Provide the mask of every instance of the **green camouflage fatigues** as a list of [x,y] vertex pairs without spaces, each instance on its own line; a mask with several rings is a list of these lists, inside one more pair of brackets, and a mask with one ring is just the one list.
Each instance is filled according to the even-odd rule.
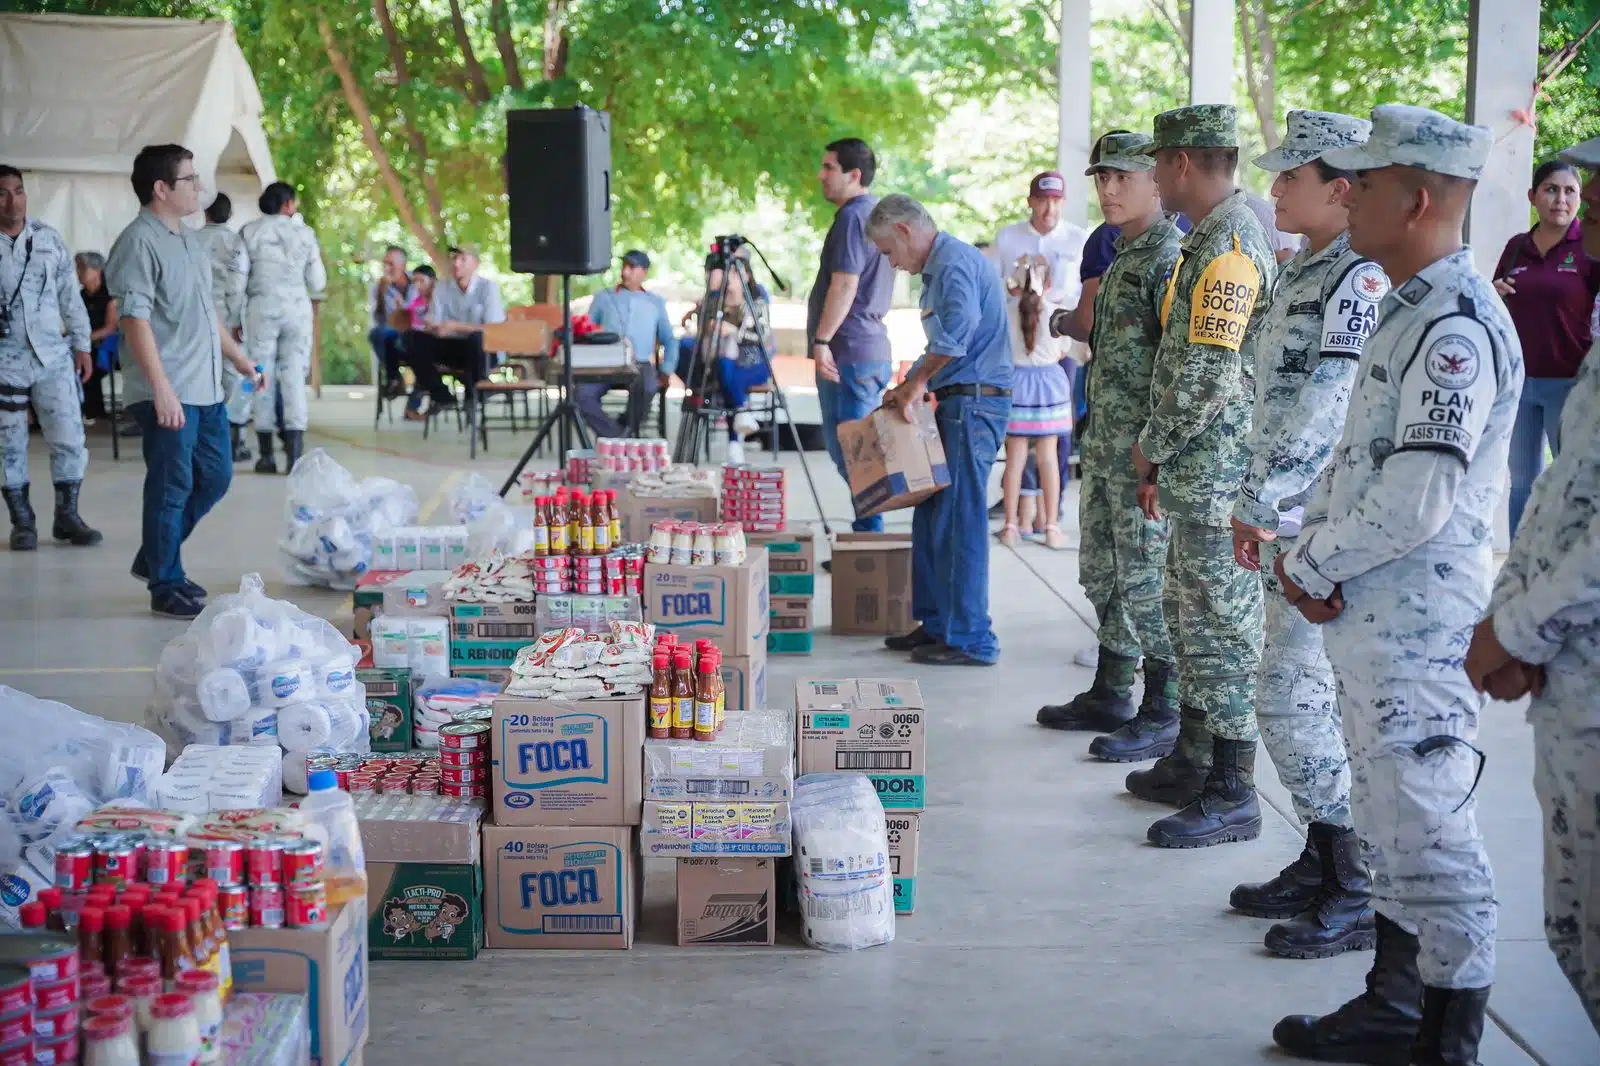
[[1153,409],[1138,438],[1144,457],[1160,467],[1161,504],[1172,525],[1172,554],[1167,576],[1168,594],[1178,613],[1167,612],[1178,660],[1181,704],[1205,711],[1212,735],[1233,740],[1254,740],[1258,736],[1253,704],[1262,630],[1262,596],[1259,578],[1235,563],[1229,518],[1246,463],[1245,439],[1251,426],[1255,353],[1277,264],[1270,241],[1242,192],[1236,192],[1208,214],[1182,242],[1182,257],[1164,298],[1165,331],[1157,352],[1152,385]]
[[1080,580],[1099,617],[1099,644],[1121,656],[1173,663],[1173,651],[1162,600],[1170,534],[1166,521],[1150,521],[1136,503],[1137,478],[1130,458],[1134,441],[1150,410],[1150,382],[1161,333],[1160,310],[1167,280],[1177,260],[1181,234],[1172,218],[1161,217],[1149,230],[1130,240],[1118,239],[1116,257],[1102,280],[1096,302],[1087,385],[1089,416],[1079,434],[1080,474]]

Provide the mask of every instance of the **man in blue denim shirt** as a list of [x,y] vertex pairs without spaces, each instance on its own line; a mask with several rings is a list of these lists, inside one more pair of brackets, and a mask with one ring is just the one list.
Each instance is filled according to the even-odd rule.
[[883,406],[897,410],[909,420],[909,408],[931,390],[937,402],[935,414],[950,476],[950,485],[916,506],[913,519],[913,615],[920,624],[912,633],[885,641],[892,650],[910,650],[915,662],[932,665],[994,665],[1000,654],[988,610],[988,482],[1006,431],[1011,404],[1012,360],[1004,290],[994,265],[977,249],[939,230],[920,203],[899,193],[882,199],[867,221],[867,235],[897,269],[922,275],[921,315],[928,346],[904,383],[886,392]]

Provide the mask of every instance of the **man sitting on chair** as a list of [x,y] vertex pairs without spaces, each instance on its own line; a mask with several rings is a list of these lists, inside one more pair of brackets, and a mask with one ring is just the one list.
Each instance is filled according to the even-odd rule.
[[616,437],[637,433],[650,401],[657,393],[656,345],[671,352],[676,344],[665,302],[661,297],[644,289],[651,263],[644,251],[630,250],[622,258],[621,282],[615,289],[595,294],[588,313],[590,319],[603,330],[614,333],[631,342],[638,373],[629,386],[628,424],[625,428],[603,410],[602,399],[607,392],[622,386],[611,382],[578,385],[576,401],[585,421],[598,437]]
[[[418,392],[425,391],[430,398],[430,410],[444,409],[456,405],[454,394],[442,381],[441,368],[457,376],[470,375],[474,384],[487,376],[488,368],[482,345],[482,326],[505,322],[506,316],[500,290],[494,281],[477,273],[480,259],[476,245],[449,248],[453,280],[438,284],[429,310],[426,331],[409,334],[404,358],[413,367]],[[420,421],[427,417],[408,405],[406,419]]]

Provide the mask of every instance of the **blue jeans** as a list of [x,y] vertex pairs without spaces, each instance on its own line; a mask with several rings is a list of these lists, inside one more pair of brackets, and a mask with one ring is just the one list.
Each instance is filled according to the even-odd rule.
[[935,412],[951,480],[949,486],[915,506],[913,518],[913,616],[934,638],[983,662],[996,662],[999,657],[999,642],[993,630],[988,608],[989,559],[988,488],[990,473],[1005,438],[1011,404],[1008,397],[956,397],[940,401]]
[[404,346],[404,334],[391,327],[376,327],[369,331],[368,340],[385,372],[387,380],[392,380],[400,377],[401,371],[402,354]]
[[[862,419],[881,405],[883,395],[894,374],[893,362],[888,361],[839,366],[840,379],[837,383],[824,380],[818,373],[816,380],[822,423],[822,433],[830,456],[847,484],[849,479],[844,457],[838,438],[838,425]],[[852,530],[859,532],[882,532],[884,525],[881,515],[852,521]]]
[[1524,383],[1512,432],[1509,455],[1510,485],[1508,500],[1510,531],[1515,535],[1529,498],[1532,486],[1545,467],[1545,445],[1547,438],[1552,455],[1559,453],[1559,428],[1562,411],[1575,378],[1527,378]]
[[203,406],[184,405],[185,425],[176,431],[159,427],[153,402],[145,401],[130,405],[127,410],[143,432],[143,454],[147,469],[143,492],[142,544],[138,552],[150,576],[148,585],[153,596],[179,589],[186,579],[181,560],[181,547],[202,517],[228,492],[233,468],[226,404]]

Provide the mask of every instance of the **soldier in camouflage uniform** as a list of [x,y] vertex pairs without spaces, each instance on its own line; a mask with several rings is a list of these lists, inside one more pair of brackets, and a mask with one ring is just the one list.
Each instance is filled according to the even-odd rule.
[[[1104,137],[1098,161],[1089,167],[1108,223],[1121,227],[1116,256],[1096,297],[1088,385],[1089,417],[1080,429],[1080,580],[1098,615],[1098,662],[1093,686],[1066,704],[1042,707],[1036,719],[1048,728],[1114,732],[1136,718],[1130,693],[1138,658],[1144,656],[1144,696],[1129,740],[1107,756],[1098,750],[1105,738],[1096,738],[1090,752],[1122,762],[1167,755],[1176,739],[1178,713],[1176,667],[1162,601],[1169,535],[1166,521],[1148,517],[1137,503],[1138,478],[1129,459],[1135,436],[1150,412],[1150,379],[1161,332],[1160,311],[1167,280],[1178,258],[1181,235],[1173,219],[1163,214],[1152,173],[1151,137],[1125,132]],[[1061,310],[1050,323],[1053,335],[1064,334]]]
[[251,359],[266,371],[274,386],[255,395],[254,414],[260,456],[254,469],[259,473],[278,473],[273,451],[272,428],[277,421],[274,388],[282,401],[281,435],[286,455],[286,473],[291,471],[301,453],[309,416],[306,381],[309,372],[314,319],[312,303],[326,288],[327,278],[315,232],[297,216],[293,187],[277,181],[265,189],[259,202],[263,217],[244,226],[240,234],[249,263],[246,320],[246,349]]
[[1253,705],[1263,623],[1260,577],[1236,563],[1228,520],[1247,459],[1244,445],[1251,423],[1255,354],[1268,307],[1276,262],[1270,239],[1234,181],[1238,142],[1236,110],[1227,105],[1197,105],[1163,113],[1155,119],[1156,176],[1164,205],[1200,221],[1181,244],[1182,255],[1163,299],[1164,333],[1156,354],[1151,409],[1132,452],[1140,478],[1159,485],[1159,508],[1171,514],[1172,554],[1167,573],[1167,615],[1177,656],[1183,721],[1176,751],[1151,770],[1130,775],[1130,788],[1141,794],[1156,792],[1186,805],[1150,827],[1147,839],[1161,847],[1198,847],[1258,837],[1261,825],[1253,773],[1257,729]]
[[12,524],[9,542],[13,552],[37,548],[37,522],[29,497],[29,407],[31,401],[51,453],[51,473],[56,496],[52,537],[77,546],[97,545],[102,539],[78,514],[78,495],[88,462],[81,408],[81,385],[92,373],[89,318],[78,288],[73,261],[58,230],[27,215],[27,197],[20,170],[0,165],[0,440],[4,461],[4,497]]
[[1510,433],[1524,376],[1520,342],[1501,300],[1462,244],[1462,223],[1491,148],[1491,133],[1422,108],[1386,105],[1373,111],[1373,129],[1365,146],[1326,153],[1329,165],[1362,172],[1349,198],[1351,248],[1381,265],[1395,286],[1382,304],[1379,325],[1365,345],[1343,437],[1318,485],[1296,550],[1275,562],[1285,596],[1310,622],[1323,624],[1350,758],[1354,823],[1368,849],[1379,936],[1366,992],[1326,1017],[1294,1016],[1279,1021],[1273,1039],[1296,1056],[1320,1060],[1446,1066],[1474,1065],[1494,969],[1496,910],[1493,875],[1475,819],[1474,794],[1483,754],[1474,746],[1481,701],[1463,668],[1471,633],[1489,605],[1495,517],[1506,479]]
[[1250,459],[1232,516],[1236,557],[1245,568],[1263,572],[1266,629],[1255,703],[1262,741],[1308,832],[1303,855],[1267,883],[1238,885],[1229,899],[1234,909],[1256,917],[1294,919],[1269,929],[1265,941],[1268,951],[1289,957],[1316,958],[1373,946],[1375,935],[1368,877],[1350,817],[1348,758],[1336,705],[1333,669],[1323,646],[1321,631],[1286,602],[1273,570],[1274,559],[1294,549],[1307,499],[1340,438],[1363,344],[1377,324],[1379,303],[1390,287],[1381,267],[1350,250],[1344,199],[1354,175],[1328,166],[1324,153],[1364,142],[1370,127],[1366,120],[1324,112],[1290,111],[1283,145],[1255,160],[1255,166],[1278,173],[1273,185],[1280,231],[1305,235],[1311,244],[1280,268],[1257,354],[1255,411],[1248,445]]
[[[212,269],[213,300],[222,322],[238,339],[242,336],[246,281],[249,273],[249,261],[240,236],[226,225],[231,216],[231,200],[220,191],[205,212],[207,223],[196,235],[207,250]],[[250,420],[251,394],[244,391],[244,380],[231,365],[224,361],[223,380],[228,397],[227,403],[234,462],[247,461],[252,457],[243,432]]]
[[[1600,1032],[1600,706],[1594,695],[1600,684],[1600,414],[1600,360],[1590,348],[1561,419],[1561,453],[1533,486],[1533,495],[1494,587],[1488,618],[1477,627],[1467,658],[1467,671],[1476,688],[1502,700],[1514,700],[1532,691],[1528,714],[1536,742],[1534,784],[1544,818],[1544,924],[1548,942],[1596,1028]],[[1591,259],[1600,257],[1600,137],[1561,154],[1563,160],[1590,170],[1582,192],[1584,248]]]

